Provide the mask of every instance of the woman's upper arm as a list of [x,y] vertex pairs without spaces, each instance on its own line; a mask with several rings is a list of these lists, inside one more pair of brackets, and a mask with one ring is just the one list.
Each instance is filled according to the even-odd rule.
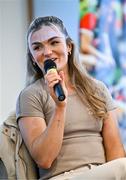
[[32,154],[32,145],[35,140],[43,133],[46,128],[46,123],[44,119],[40,117],[23,117],[19,119],[19,127],[24,141],[30,153]]
[[104,136],[109,136],[109,137],[113,136],[111,137],[116,136],[120,135],[119,134],[118,122],[116,116],[116,110],[112,110],[114,111],[109,111],[108,113],[108,117],[104,120],[103,125],[103,132]]
[[125,154],[120,134],[117,120],[116,115],[116,110],[112,110],[114,111],[109,111],[108,114],[108,118],[105,119],[103,125],[102,133],[103,137],[103,141],[105,149],[106,156],[107,160],[111,160],[117,158],[126,156],[125,155]]

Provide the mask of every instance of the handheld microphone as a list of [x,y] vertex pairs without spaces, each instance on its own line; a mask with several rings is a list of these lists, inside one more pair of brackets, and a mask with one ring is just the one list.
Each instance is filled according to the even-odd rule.
[[[62,87],[60,83],[58,81],[58,83],[54,85],[54,91],[59,101],[62,101],[66,98]],[[44,61],[44,69],[46,74],[48,71],[56,71],[56,67],[57,69],[56,64],[52,59],[46,59],[48,60]]]

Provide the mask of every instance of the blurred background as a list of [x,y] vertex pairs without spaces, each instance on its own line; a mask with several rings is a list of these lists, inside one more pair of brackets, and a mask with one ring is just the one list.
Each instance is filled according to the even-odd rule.
[[63,20],[70,35],[77,45],[80,52],[80,60],[90,74],[98,79],[102,80],[108,87],[119,108],[117,114],[120,129],[123,142],[126,148],[126,0],[56,0],[0,0],[0,124],[4,121],[10,112],[15,109],[16,100],[18,95],[25,85],[26,67],[26,35],[28,26],[32,19],[38,16],[53,15],[57,16]]
[[117,112],[117,116],[122,137],[126,149],[126,0],[93,0],[95,1],[87,0],[80,0],[80,37],[79,41],[80,47],[80,58],[82,62],[86,67],[89,73],[93,76],[102,81],[106,84],[110,91],[115,101],[119,108]]

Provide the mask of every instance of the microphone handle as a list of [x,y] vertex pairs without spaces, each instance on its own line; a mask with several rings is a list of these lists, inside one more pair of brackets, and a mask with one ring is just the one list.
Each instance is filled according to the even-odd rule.
[[58,84],[55,84],[54,89],[56,95],[59,101],[64,101],[65,97],[66,98],[62,87],[60,83],[56,83]]

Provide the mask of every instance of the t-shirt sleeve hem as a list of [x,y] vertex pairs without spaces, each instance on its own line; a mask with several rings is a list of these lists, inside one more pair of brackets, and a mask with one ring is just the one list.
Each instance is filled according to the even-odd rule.
[[24,113],[22,114],[16,114],[16,116],[17,122],[20,118],[25,117],[39,117],[44,119],[44,118],[43,114],[39,113]]

